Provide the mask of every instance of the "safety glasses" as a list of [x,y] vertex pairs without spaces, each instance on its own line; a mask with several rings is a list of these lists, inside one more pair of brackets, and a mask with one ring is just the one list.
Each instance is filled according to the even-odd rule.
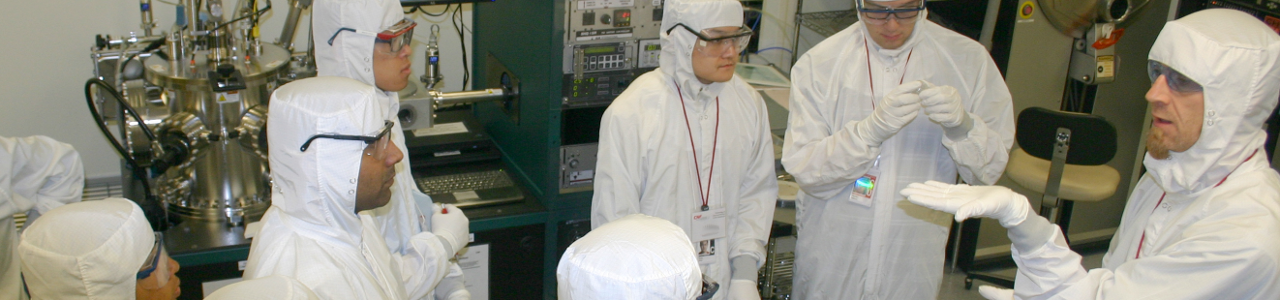
[[376,35],[376,42],[381,43],[386,43],[390,44],[391,53],[398,53],[405,47],[411,44],[413,35],[413,31],[417,24],[416,22],[409,18],[405,18],[388,29]]
[[411,44],[413,36],[413,31],[417,24],[413,19],[405,18],[388,29],[378,33],[373,33],[356,29],[344,27],[335,32],[327,42],[331,47],[337,36],[343,32],[351,32],[364,35],[375,36],[375,43],[387,43],[390,47],[390,54],[398,53]]
[[753,32],[749,27],[743,26],[734,30],[725,31],[711,28],[700,31],[696,31],[681,22],[667,30],[668,36],[677,26],[683,28],[698,37],[698,41],[695,45],[695,50],[709,56],[718,56],[724,54],[732,48],[732,53],[742,52],[746,48],[750,41]]
[[875,25],[882,25],[887,23],[891,17],[898,20],[905,22],[913,21],[925,8],[923,0],[912,6],[896,8],[887,7],[871,4],[870,7],[863,3],[864,0],[859,0],[857,9],[863,17],[863,21]]
[[372,156],[377,159],[385,159],[387,154],[387,145],[389,144],[390,134],[393,127],[394,123],[390,121],[385,121],[385,125],[378,135],[372,136],[345,135],[327,134],[321,134],[315,135],[307,139],[301,147],[300,151],[305,152],[314,140],[322,138],[338,140],[342,140],[363,141],[370,146],[366,150],[364,155]]
[[1148,71],[1150,79],[1154,85],[1159,76],[1165,76],[1166,84],[1171,90],[1183,93],[1203,92],[1203,87],[1198,83],[1174,69],[1165,64],[1155,60],[1148,60]]
[[168,270],[169,262],[169,257],[163,243],[163,235],[160,233],[154,233],[155,237],[155,241],[152,249],[136,276],[137,280],[141,281],[155,274],[156,280],[154,285],[149,282],[146,284],[138,283],[145,288],[152,289],[156,289],[166,285],[172,274]]

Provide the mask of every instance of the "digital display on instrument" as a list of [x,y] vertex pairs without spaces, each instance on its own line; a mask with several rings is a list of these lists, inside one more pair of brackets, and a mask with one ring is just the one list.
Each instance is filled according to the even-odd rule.
[[660,44],[649,44],[651,45],[646,45],[644,51],[657,51],[661,49],[661,48]]
[[617,52],[617,46],[598,46],[596,47],[589,47],[584,49],[584,54],[594,54],[609,53],[613,53]]

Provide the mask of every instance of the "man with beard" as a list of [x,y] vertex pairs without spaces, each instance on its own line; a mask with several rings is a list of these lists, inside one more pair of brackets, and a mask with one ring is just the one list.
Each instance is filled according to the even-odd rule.
[[1264,123],[1276,106],[1280,91],[1280,36],[1249,14],[1227,9],[1205,10],[1166,24],[1149,54],[1148,72],[1153,83],[1145,98],[1151,104],[1152,124],[1144,164],[1148,171],[1131,195],[1101,268],[1086,271],[1080,264],[1081,256],[1069,249],[1062,232],[1044,218],[1032,214],[1027,198],[1002,187],[975,187],[934,182],[912,184],[900,193],[912,202],[955,214],[957,221],[976,216],[998,219],[1013,242],[1012,255],[1019,268],[1013,291],[983,286],[979,290],[987,299],[1159,299],[1280,299],[1280,179],[1266,157]]

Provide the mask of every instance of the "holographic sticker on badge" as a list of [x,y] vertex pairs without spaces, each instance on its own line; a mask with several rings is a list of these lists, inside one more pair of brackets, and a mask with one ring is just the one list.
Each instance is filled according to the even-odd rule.
[[878,177],[880,174],[879,164],[880,158],[878,155],[871,168],[853,183],[852,190],[848,196],[848,200],[856,204],[868,207],[872,206],[872,198],[874,195]]
[[855,181],[854,186],[853,193],[858,196],[869,199],[872,197],[876,183],[877,175],[867,174],[860,178]]

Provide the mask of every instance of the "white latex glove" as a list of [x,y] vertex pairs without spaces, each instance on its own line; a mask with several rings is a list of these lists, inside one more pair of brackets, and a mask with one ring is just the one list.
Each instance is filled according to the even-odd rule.
[[465,278],[460,274],[457,276],[447,276],[441,280],[434,291],[435,299],[440,300],[470,300],[471,295],[465,287]]
[[988,285],[983,285],[979,287],[979,294],[983,297],[989,300],[1014,300],[1014,290],[1001,288],[996,287]]
[[945,127],[955,127],[961,125],[968,115],[963,107],[961,98],[956,89],[950,86],[934,86],[923,89],[919,94],[925,114],[933,121]]
[[878,146],[894,135],[903,127],[913,121],[919,112],[921,99],[917,93],[926,83],[922,81],[914,81],[903,84],[892,90],[877,103],[871,116],[859,122],[855,130],[856,134],[870,144]]
[[447,248],[452,251],[451,255],[455,254],[463,249],[469,241],[469,219],[464,215],[462,210],[453,205],[449,204],[442,205],[436,204],[431,220],[432,232],[441,238],[445,243]]
[[924,112],[930,120],[943,126],[946,136],[953,141],[965,140],[973,126],[973,121],[968,112],[964,110],[961,98],[956,89],[950,86],[927,86],[920,92],[921,102]]
[[735,279],[730,282],[727,300],[761,300],[760,295],[755,281],[743,279]]
[[937,210],[955,214],[955,221],[961,221],[973,217],[985,217],[997,219],[1003,227],[1009,228],[1021,224],[1027,217],[1031,210],[1030,205],[1025,196],[1016,193],[1005,187],[999,186],[972,186],[961,184],[955,185],[934,181],[930,181],[923,183],[912,183],[899,193],[907,197],[910,202]]

